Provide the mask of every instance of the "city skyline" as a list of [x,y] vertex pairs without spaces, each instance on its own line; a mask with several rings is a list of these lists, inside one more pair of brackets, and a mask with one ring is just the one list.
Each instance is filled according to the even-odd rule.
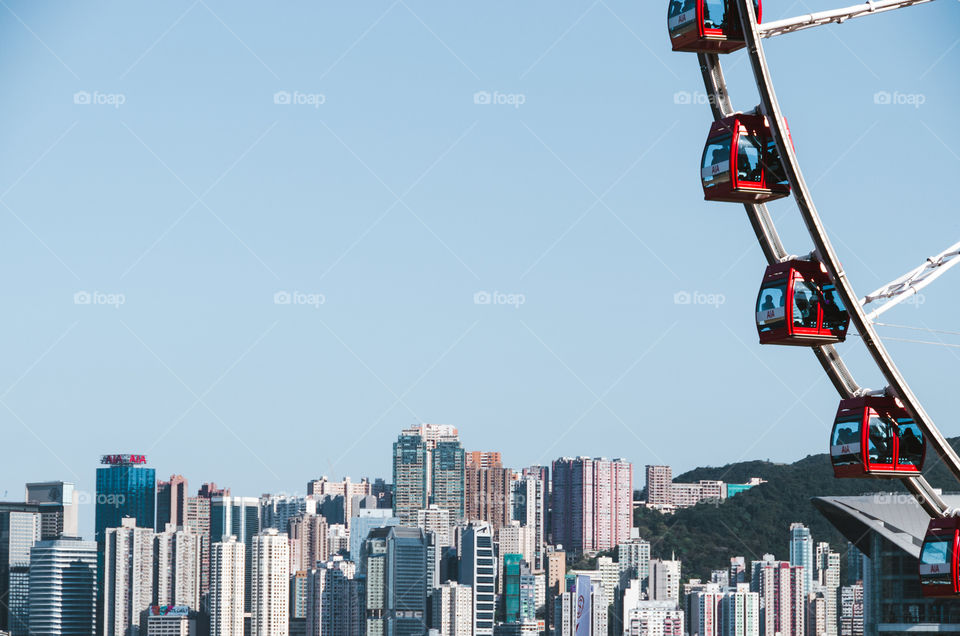
[[[37,3],[7,2],[16,17],[0,25],[5,43],[4,154],[0,161],[10,276],[1,287],[12,311],[7,315],[0,429],[19,449],[0,473],[0,493],[18,493],[21,480],[65,479],[92,493],[87,461],[104,446],[147,453],[155,464],[206,482],[227,474],[238,493],[302,483],[298,467],[313,464],[318,474],[387,474],[388,458],[366,448],[383,433],[423,421],[451,423],[469,432],[471,448],[500,448],[510,465],[535,444],[546,456],[611,454],[610,441],[636,462],[674,465],[678,472],[722,458],[789,460],[822,450],[837,398],[812,359],[758,348],[752,314],[763,265],[741,213],[702,203],[696,168],[711,119],[689,54],[670,54],[662,6],[609,2],[588,8],[490,5],[474,21],[451,9],[422,4],[325,7],[298,4],[296,24],[265,21],[254,3],[178,2],[134,12],[120,4],[91,3],[54,13]],[[772,41],[768,51],[780,74],[798,79],[779,87],[797,147],[846,267],[860,294],[886,283],[944,246],[930,227],[957,227],[947,190],[892,191],[888,183],[949,183],[955,168],[957,84],[954,80],[956,4],[940,2],[844,25],[842,41],[826,28]],[[960,403],[941,370],[955,362],[950,349],[892,341],[890,350],[945,433]],[[947,282],[888,314],[891,323],[947,330],[958,303]],[[773,204],[792,254],[812,249],[794,215]],[[717,434],[715,403],[750,402],[737,421],[738,436]],[[739,109],[756,106],[746,63],[727,74]],[[290,447],[285,436],[260,436],[263,427],[327,434],[334,442]],[[858,367],[867,360],[853,340],[844,347],[845,359],[872,389],[883,381]],[[923,104],[878,103],[883,93],[924,96]],[[920,161],[875,162],[893,145]],[[926,223],[907,222],[900,212],[921,205]],[[855,191],[861,212],[842,215]],[[773,5],[766,17],[788,16],[790,7]],[[809,1],[809,11],[833,6],[826,0]],[[257,467],[230,475],[237,462]],[[903,41],[897,53],[878,43]]]

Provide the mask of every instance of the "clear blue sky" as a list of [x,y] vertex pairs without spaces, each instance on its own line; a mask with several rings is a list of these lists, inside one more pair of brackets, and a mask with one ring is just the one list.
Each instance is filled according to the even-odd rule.
[[[702,202],[697,165],[710,120],[694,55],[669,52],[664,2],[607,0],[590,3],[287,2],[268,10],[260,1],[68,2],[4,1],[0,5],[0,116],[0,283],[5,304],[0,335],[1,496],[16,500],[26,480],[65,479],[90,492],[101,452],[144,452],[160,476],[184,473],[194,488],[212,479],[240,494],[304,490],[306,480],[320,475],[389,476],[390,443],[400,428],[421,420],[456,425],[468,450],[502,450],[506,464],[517,467],[573,454],[625,456],[638,465],[665,462],[679,470],[751,458],[787,461],[824,450],[837,397],[809,352],[756,345],[753,305],[764,263],[740,206]],[[960,169],[958,2],[940,2],[768,41],[767,50],[808,182],[858,293],[868,292],[960,238],[954,191]],[[945,434],[958,435],[956,373],[960,350],[893,342],[892,352]],[[958,271],[932,286],[923,305],[896,308],[886,321],[956,330]],[[748,110],[758,101],[745,56],[724,58],[736,106]],[[790,201],[772,205],[792,253],[812,249]],[[841,348],[863,385],[882,386],[856,339]],[[764,14],[773,19],[838,6],[821,1],[769,2]],[[674,304],[681,290],[723,295],[720,307]],[[878,91],[923,96],[922,106],[874,104]],[[483,291],[522,296],[522,305],[474,304]],[[476,104],[478,90],[509,103]],[[274,304],[282,291],[302,293],[289,304]],[[91,304],[74,304],[75,293],[94,294]],[[82,527],[92,527],[93,508],[83,509]],[[274,103],[282,90],[301,103]],[[683,90],[698,104],[676,104]]]

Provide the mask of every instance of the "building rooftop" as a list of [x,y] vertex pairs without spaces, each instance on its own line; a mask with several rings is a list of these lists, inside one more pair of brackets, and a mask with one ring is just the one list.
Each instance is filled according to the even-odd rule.
[[[912,556],[918,559],[930,517],[917,503],[912,496],[905,493],[876,493],[869,495],[849,497],[814,497],[812,503],[842,534],[865,554],[870,556],[869,532],[875,532]],[[952,508],[960,507],[960,495],[943,495],[944,502]]]

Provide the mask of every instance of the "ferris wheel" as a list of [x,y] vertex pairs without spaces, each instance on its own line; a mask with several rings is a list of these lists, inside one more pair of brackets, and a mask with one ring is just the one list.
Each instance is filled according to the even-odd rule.
[[[668,25],[673,51],[696,52],[714,120],[709,132],[700,167],[705,200],[742,203],[768,264],[757,300],[756,319],[760,344],[810,347],[841,397],[830,438],[830,455],[836,478],[899,478],[931,519],[920,555],[919,574],[925,596],[960,596],[960,511],[951,509],[921,473],[929,451],[936,454],[960,482],[960,458],[928,415],[889,354],[874,326],[879,314],[914,295],[960,261],[960,243],[955,244],[894,281],[861,298],[856,295],[822,223],[797,160],[787,124],[776,95],[761,40],[791,32],[933,1],[929,0],[875,0],[849,7],[761,24],[762,0],[669,0]],[[739,112],[732,109],[719,55],[746,48],[762,103],[753,112]],[[785,249],[765,203],[792,195],[815,247],[807,257],[793,256]],[[871,391],[856,382],[834,345],[845,340],[852,324],[889,386]]]

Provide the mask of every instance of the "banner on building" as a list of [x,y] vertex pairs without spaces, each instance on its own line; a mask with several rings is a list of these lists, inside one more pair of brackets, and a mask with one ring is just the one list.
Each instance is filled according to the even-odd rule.
[[576,597],[575,601],[576,623],[575,636],[591,636],[591,593],[592,583],[589,576],[582,575],[578,575],[576,581]]

